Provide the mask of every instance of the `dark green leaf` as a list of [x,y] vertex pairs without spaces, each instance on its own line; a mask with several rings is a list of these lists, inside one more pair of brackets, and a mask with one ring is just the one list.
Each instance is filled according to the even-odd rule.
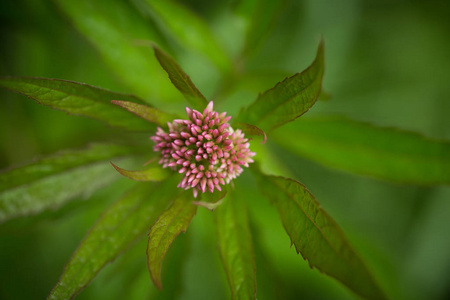
[[299,154],[324,165],[355,173],[400,183],[429,184],[450,184],[450,142],[429,139],[414,133],[388,128],[378,127],[365,123],[339,118],[312,119],[303,119],[288,125],[276,133],[277,142],[284,146],[289,150]]
[[282,81],[269,90],[260,95],[250,106],[242,110],[238,117],[238,121],[248,123],[258,127],[264,131],[267,132],[286,123],[291,122],[309,110],[315,103],[321,91],[322,80],[324,69],[324,47],[322,41],[318,48],[315,60],[306,70]]
[[0,80],[0,86],[20,93],[35,100],[39,103],[75,115],[85,116],[105,122],[110,125],[130,130],[143,131],[153,130],[154,126],[143,120],[136,117],[109,102],[114,99],[121,99],[139,103],[144,103],[134,96],[117,93],[84,84],[63,80],[27,77],[2,77]]
[[145,120],[163,127],[167,126],[167,123],[172,121],[177,118],[177,116],[166,113],[154,108],[147,105],[138,104],[133,102],[116,100],[112,100],[111,103],[115,104],[131,112]]
[[221,206],[217,208],[214,214],[216,222],[219,251],[231,291],[232,299],[256,299],[256,271],[254,254],[251,233],[249,228],[247,212],[244,202],[238,200],[232,195],[228,194]]
[[161,267],[163,259],[167,252],[169,247],[177,236],[182,232],[186,232],[187,228],[189,225],[197,210],[197,206],[193,205],[191,199],[187,195],[187,193],[183,193],[180,197],[175,200],[169,209],[164,212],[157,220],[150,230],[147,251],[147,264],[152,279],[155,285],[160,289],[162,288],[161,275]]
[[64,271],[59,280],[49,295],[48,299],[72,299],[92,281],[100,270],[108,263],[112,261],[129,247],[133,243],[139,238],[143,237],[160,212],[167,206],[167,203],[173,195],[172,181],[167,181],[164,183],[143,183],[138,185],[103,213],[97,222],[90,230],[84,240],[79,246],[66,266]]
[[189,77],[173,59],[167,54],[155,45],[153,46],[155,55],[161,65],[168,74],[170,79],[173,84],[183,95],[186,99],[193,107],[197,109],[202,110],[206,107],[208,103],[206,99],[196,87]]
[[138,171],[129,171],[121,168],[115,165],[114,163],[110,162],[113,167],[122,175],[133,180],[138,181],[155,181],[153,182],[161,181],[169,177],[171,173],[169,170],[162,168],[162,166],[158,165],[150,167],[144,170]]
[[140,40],[153,41],[161,45],[165,45],[163,37],[150,22],[146,22],[139,13],[130,6],[127,1],[109,0],[98,0],[94,1],[86,0],[69,1],[61,0],[55,0],[64,13],[68,16],[80,33],[86,37],[99,52],[106,63],[129,88],[134,93],[146,99],[150,99],[154,101],[173,101],[178,96],[175,90],[165,78],[156,61],[147,47],[138,46]]
[[112,169],[108,162],[109,159],[122,157],[131,151],[125,147],[97,144],[83,150],[76,150],[64,151],[56,155],[41,159],[34,163],[15,169],[0,174],[0,223],[16,217],[33,215],[49,209],[56,209],[67,201],[81,195],[86,197],[91,193],[101,187],[111,183],[119,178]]
[[153,13],[154,18],[161,23],[164,27],[182,46],[194,49],[204,54],[222,70],[228,70],[231,64],[230,60],[217,42],[208,24],[194,13],[180,3],[171,0],[159,1],[146,0],[147,6]]
[[365,298],[377,300],[386,298],[367,268],[364,263],[354,251],[338,224],[327,214],[309,191],[302,184],[291,179],[273,176],[266,176],[255,170],[255,175],[262,193],[266,196],[277,209],[284,227],[296,249],[309,263],[312,268],[316,268],[320,271],[339,280],[356,293]]

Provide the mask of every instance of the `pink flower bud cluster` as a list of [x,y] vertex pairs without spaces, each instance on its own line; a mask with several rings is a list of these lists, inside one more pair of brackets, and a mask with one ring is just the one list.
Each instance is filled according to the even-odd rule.
[[242,166],[248,167],[255,153],[250,151],[248,140],[240,129],[234,131],[228,123],[231,117],[226,116],[226,112],[219,114],[213,110],[213,102],[211,101],[202,113],[198,111],[186,108],[188,120],[177,119],[168,124],[169,133],[158,127],[156,134],[150,138],[155,142],[154,151],[161,152],[162,157],[159,162],[164,168],[169,167],[184,175],[178,187],[186,189],[192,188],[196,198],[199,191],[204,193],[207,189],[212,193],[216,189],[220,191],[222,185],[227,184],[243,172]]

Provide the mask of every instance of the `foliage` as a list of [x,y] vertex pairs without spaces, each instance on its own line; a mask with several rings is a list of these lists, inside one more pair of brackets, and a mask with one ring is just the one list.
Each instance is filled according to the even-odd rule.
[[[83,130],[82,138],[54,139],[54,149],[70,146],[76,148],[42,156],[34,161],[18,167],[9,167],[0,173],[0,234],[32,229],[34,225],[62,222],[78,211],[87,216],[91,228],[87,232],[82,218],[68,230],[76,231],[66,252],[74,252],[62,271],[61,259],[59,281],[52,272],[46,291],[49,299],[70,299],[77,297],[123,298],[133,294],[135,298],[163,299],[167,298],[298,299],[354,298],[375,299],[406,299],[412,296],[397,285],[404,278],[389,265],[395,256],[366,228],[358,228],[358,218],[344,217],[347,209],[359,216],[359,211],[335,200],[320,206],[321,199],[346,198],[360,180],[389,189],[396,184],[412,184],[409,188],[424,193],[450,183],[450,143],[441,137],[428,137],[406,130],[326,114],[329,103],[339,108],[342,97],[330,83],[329,94],[321,90],[328,71],[328,56],[335,56],[326,36],[320,40],[313,59],[311,43],[304,46],[311,60],[303,72],[296,61],[288,61],[290,73],[260,66],[272,57],[298,49],[271,48],[278,30],[287,31],[290,23],[282,18],[300,10],[296,1],[236,1],[231,5],[213,3],[216,13],[207,18],[187,4],[176,1],[126,0],[76,1],[55,0],[50,4],[39,4],[40,9],[58,18],[58,22],[70,22],[74,39],[82,39],[83,50],[94,58],[79,56],[79,62],[87,71],[110,70],[101,76],[78,76],[78,81],[96,80],[92,83],[121,91],[115,92],[78,82],[40,77],[0,76],[0,86],[23,95],[4,92],[5,97],[30,98],[41,104],[68,114],[85,117],[72,128],[62,124],[73,117],[63,115],[60,122],[49,121],[49,136],[61,129],[64,135]],[[169,126],[183,115],[184,106],[204,112],[212,111],[211,98],[219,108],[232,112],[231,126],[253,138],[250,147],[256,163],[220,191],[198,194],[176,188],[180,175],[157,164],[159,158],[152,150],[148,137]],[[103,277],[119,282],[130,294],[122,295],[100,285],[98,294],[93,290]],[[379,224],[385,231],[401,215],[394,204],[383,201],[391,221]],[[4,149],[23,148],[8,135]],[[63,65],[61,73],[49,72],[50,76],[73,79]],[[368,198],[352,204],[371,206],[376,199]],[[289,252],[288,241],[307,262]],[[420,200],[404,206],[411,210],[423,205]],[[239,36],[227,27],[240,22]],[[59,252],[44,242],[46,255]],[[333,185],[327,183],[333,176],[344,180]],[[137,164],[145,164],[138,171],[127,171]],[[146,253],[142,241],[146,233],[148,237]],[[219,258],[225,272],[216,271]],[[10,296],[0,288],[0,296]],[[391,260],[376,252],[384,252]],[[308,160],[318,164],[310,167]]]

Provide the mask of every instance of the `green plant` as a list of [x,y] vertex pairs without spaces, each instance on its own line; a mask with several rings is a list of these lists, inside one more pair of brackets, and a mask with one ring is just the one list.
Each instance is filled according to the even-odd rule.
[[[165,32],[131,23],[132,10],[123,2],[117,1],[101,14],[96,7],[106,8],[99,3],[56,1],[74,22],[76,26],[98,49],[111,67],[138,97],[112,92],[88,85],[62,80],[26,77],[1,77],[0,86],[23,94],[47,106],[73,114],[92,118],[132,133],[106,143],[94,144],[85,149],[67,151],[0,174],[0,222],[38,214],[54,207],[60,207],[81,195],[115,183],[118,179],[108,160],[123,175],[138,181],[148,181],[134,186],[106,210],[87,234],[71,259],[49,297],[53,299],[73,298],[90,283],[102,268],[126,250],[150,230],[147,252],[150,274],[156,286],[162,287],[160,275],[163,258],[177,235],[186,230],[198,209],[212,209],[219,252],[233,299],[256,299],[255,252],[259,242],[251,233],[259,231],[248,215],[256,202],[267,198],[278,213],[291,242],[312,267],[336,279],[363,298],[372,299],[388,298],[370,270],[355,251],[339,226],[319,204],[305,186],[293,179],[283,159],[277,156],[276,144],[295,154],[338,169],[399,183],[411,183],[419,185],[446,184],[450,182],[449,165],[450,147],[448,143],[425,138],[413,133],[374,126],[344,118],[322,117],[296,120],[313,106],[320,96],[324,69],[324,44],[320,42],[315,59],[307,69],[283,80],[259,96],[254,102],[244,106],[230,122],[233,129],[240,129],[248,136],[260,136],[272,146],[251,143],[250,148],[257,163],[250,166],[251,174],[234,185],[213,184],[223,190],[208,194],[206,180],[192,178],[195,199],[190,191],[175,188],[181,179],[156,163],[160,158],[146,141],[157,132],[156,126],[165,127],[182,113],[181,107],[173,109],[170,104],[177,95],[167,79],[148,57],[149,45],[153,47],[158,62],[169,76],[170,81],[188,102],[187,117],[192,115],[190,108],[211,113],[212,107],[175,60],[153,43],[148,44],[147,39],[151,39],[164,49],[171,50],[170,37],[204,55],[217,69],[221,79],[217,93],[217,106],[225,103],[229,92],[239,84],[245,59],[258,44],[273,15],[257,17],[265,19],[261,26],[252,25],[241,53],[232,59],[220,47],[206,25],[188,10],[174,2],[145,1],[140,3],[153,14],[154,19]],[[153,159],[141,171],[127,171],[118,166],[141,163]],[[129,39],[123,28],[137,31],[143,40]],[[121,31],[112,26],[116,13],[123,18]],[[144,132],[146,142],[133,132]],[[184,131],[170,130],[175,135]],[[284,176],[265,175],[274,173]]]

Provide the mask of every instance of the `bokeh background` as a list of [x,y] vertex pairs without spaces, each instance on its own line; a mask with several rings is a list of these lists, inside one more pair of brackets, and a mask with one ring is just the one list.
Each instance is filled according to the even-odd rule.
[[[232,89],[223,88],[217,72],[206,62],[180,45],[174,46],[177,59],[207,98],[217,100],[219,107],[235,115],[240,105],[253,101],[257,95],[288,75],[301,71],[313,60],[318,42],[322,36],[326,45],[326,71],[323,88],[332,98],[327,101],[319,101],[307,115],[337,114],[378,125],[414,131],[433,138],[450,140],[450,1],[376,0],[293,0],[288,2],[246,63],[248,77]],[[450,188],[446,186],[426,187],[399,185],[341,172],[294,156],[269,141],[267,146],[285,166],[287,172],[307,186],[326,210],[342,227],[392,299],[450,299]],[[76,28],[56,2],[37,0],[0,1],[0,75],[35,76],[71,80],[126,93],[133,93],[92,44]],[[56,211],[0,225],[0,299],[41,299],[47,296],[74,250],[103,210],[131,185],[125,178],[115,185],[107,187],[88,198],[80,198]],[[180,269],[182,282],[167,280],[164,294],[158,294],[151,284],[146,267],[145,240],[134,245],[127,253],[105,268],[88,288],[79,295],[77,299],[151,299],[175,297],[179,299],[229,299],[229,293],[216,248],[209,212],[201,210],[186,234],[176,241],[169,254],[186,260],[165,266],[166,271]],[[39,105],[23,96],[0,90],[0,170],[22,164],[39,156],[53,153],[61,149],[81,147],[91,141],[102,141],[114,138],[117,132],[93,120],[71,116]],[[239,184],[249,187],[243,195],[253,204],[249,209],[258,237],[257,246],[259,299],[308,299],[357,299],[354,295],[332,279],[310,270],[306,262],[292,249],[275,212],[264,199],[255,197],[254,185],[249,175],[245,173]],[[207,21],[222,47],[231,55],[237,55],[242,47],[248,22],[242,11],[241,1],[186,0],[181,2]],[[143,11],[140,0],[118,1],[139,20],[157,26]],[[180,96],[160,105],[166,110],[180,111],[184,105]],[[100,3],[108,7],[108,1],[91,1]],[[119,28],[121,12],[116,11]]]

